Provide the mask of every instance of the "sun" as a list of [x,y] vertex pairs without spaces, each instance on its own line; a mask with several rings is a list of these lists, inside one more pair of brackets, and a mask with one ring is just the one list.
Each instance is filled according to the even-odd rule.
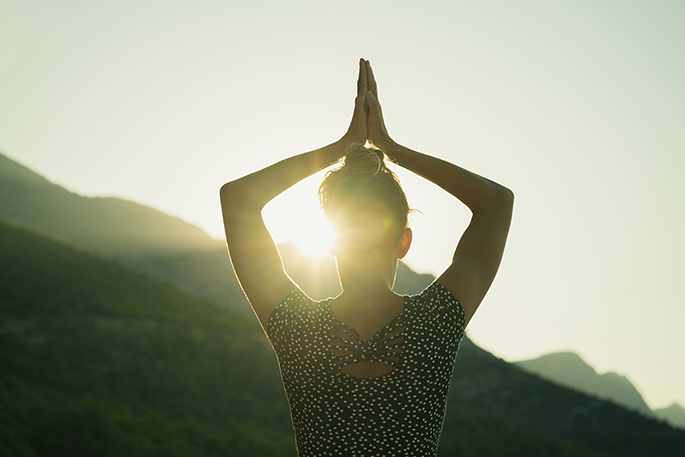
[[333,229],[322,214],[317,213],[301,225],[301,229],[297,234],[294,239],[300,250],[311,257],[318,258],[328,255],[334,241],[334,234]]
[[295,242],[301,251],[309,256],[316,258],[327,256],[334,240],[334,231],[326,219],[317,198],[317,190],[320,183],[321,177],[315,175],[297,184],[268,203],[262,212],[265,224],[276,244]]

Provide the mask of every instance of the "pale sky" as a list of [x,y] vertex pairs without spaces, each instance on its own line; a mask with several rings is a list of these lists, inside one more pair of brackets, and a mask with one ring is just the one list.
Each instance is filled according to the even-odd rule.
[[[631,379],[651,407],[664,407],[676,401],[685,407],[685,259],[685,52],[685,3],[678,1],[443,1],[247,2],[207,1],[4,1],[0,1],[0,151],[53,181],[85,196],[118,196],[157,208],[200,226],[217,239],[222,236],[217,190],[222,184],[281,159],[337,140],[346,130],[351,115],[359,57],[372,60],[388,129],[397,142],[461,165],[511,188],[517,194],[512,230],[499,275],[468,330],[473,341],[510,362],[562,350],[574,350],[601,373],[613,370]],[[408,173],[400,174],[412,205],[422,211],[412,221],[416,239],[406,261],[416,271],[438,274],[447,266],[470,213],[456,200]],[[314,217],[316,205],[314,194],[320,176],[313,177],[270,205],[266,215],[278,242],[296,237],[296,222]]]

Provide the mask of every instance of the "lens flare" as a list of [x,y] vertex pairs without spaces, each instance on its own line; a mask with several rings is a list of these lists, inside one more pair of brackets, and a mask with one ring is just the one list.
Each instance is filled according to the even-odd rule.
[[332,247],[334,242],[334,233],[332,228],[324,218],[320,219],[316,220],[304,225],[294,240],[298,246],[303,252],[312,257],[317,258],[327,255]]

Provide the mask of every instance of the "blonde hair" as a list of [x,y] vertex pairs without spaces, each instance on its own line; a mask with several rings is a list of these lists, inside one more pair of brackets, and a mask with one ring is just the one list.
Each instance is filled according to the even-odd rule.
[[319,200],[326,216],[334,225],[338,217],[349,211],[358,211],[363,209],[366,200],[372,199],[380,203],[390,211],[392,215],[391,227],[397,229],[397,242],[407,226],[409,209],[408,201],[399,180],[395,173],[386,166],[386,156],[380,149],[358,145],[349,148],[342,158],[340,166],[328,171],[321,184],[318,192]]

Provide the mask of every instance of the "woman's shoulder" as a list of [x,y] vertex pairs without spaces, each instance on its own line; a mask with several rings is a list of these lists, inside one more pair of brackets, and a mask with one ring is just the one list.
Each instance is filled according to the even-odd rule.
[[271,334],[273,329],[278,326],[285,326],[300,325],[308,321],[313,321],[316,317],[330,300],[314,300],[298,287],[294,287],[281,301],[272,312],[267,322],[267,334]]
[[422,301],[432,303],[436,305],[458,304],[459,302],[457,298],[445,287],[436,280],[431,283],[431,284],[418,294],[409,297]]
[[419,294],[407,297],[413,302],[416,313],[432,320],[447,319],[451,321],[456,321],[458,325],[463,325],[464,321],[464,311],[456,296],[436,280]]

